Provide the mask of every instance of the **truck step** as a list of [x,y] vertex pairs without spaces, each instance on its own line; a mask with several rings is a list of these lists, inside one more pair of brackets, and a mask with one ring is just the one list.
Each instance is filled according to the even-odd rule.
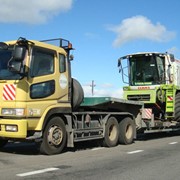
[[85,140],[83,141],[90,140],[99,139],[103,138],[103,129],[101,128],[97,128],[93,129],[79,129],[74,131],[74,142],[82,141]]

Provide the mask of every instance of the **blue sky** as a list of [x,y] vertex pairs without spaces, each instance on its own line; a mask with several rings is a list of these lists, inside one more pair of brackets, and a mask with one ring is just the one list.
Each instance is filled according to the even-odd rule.
[[79,80],[83,87],[86,96],[91,96],[91,84],[93,79],[96,85],[94,89],[94,96],[106,96],[121,97],[123,83],[117,67],[117,59],[122,56],[133,53],[145,51],[165,52],[167,51],[174,54],[178,60],[180,57],[180,49],[179,45],[180,39],[180,27],[179,12],[180,0],[159,0],[155,1],[145,0],[61,0],[5,0],[0,0],[0,23],[1,41],[16,39],[21,36],[30,39],[40,40],[45,39],[62,37],[71,41],[75,49],[73,52],[74,60],[72,63],[72,76]]

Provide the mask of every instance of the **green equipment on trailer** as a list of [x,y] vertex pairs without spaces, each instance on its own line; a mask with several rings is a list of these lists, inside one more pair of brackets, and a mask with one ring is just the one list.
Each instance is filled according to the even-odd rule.
[[118,59],[118,64],[119,70],[122,75],[123,82],[129,85],[123,87],[123,93],[124,99],[143,102],[144,104],[144,109],[142,109],[142,120],[138,125],[138,129],[148,132],[163,131],[175,130],[179,130],[180,126],[180,61],[175,59],[174,55],[166,53],[145,52],[141,53],[130,54],[125,56]]

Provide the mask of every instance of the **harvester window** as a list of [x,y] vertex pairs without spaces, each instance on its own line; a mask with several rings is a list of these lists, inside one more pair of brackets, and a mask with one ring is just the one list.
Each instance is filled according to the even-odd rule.
[[48,75],[54,73],[54,54],[39,50],[35,50],[33,53],[33,58],[31,64],[31,76],[35,77],[39,76]]
[[140,55],[134,56],[131,58],[130,59],[130,69],[131,85],[144,85],[144,84],[148,85],[159,84],[163,82],[164,82],[164,70],[163,59],[158,56],[154,54],[155,55]]

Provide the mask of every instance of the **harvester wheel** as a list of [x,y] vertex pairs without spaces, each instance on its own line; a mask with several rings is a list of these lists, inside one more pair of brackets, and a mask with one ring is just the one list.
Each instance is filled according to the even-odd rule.
[[117,119],[114,117],[110,117],[107,122],[106,126],[105,127],[105,135],[103,141],[103,145],[106,147],[113,147],[117,145],[118,141],[119,131]]
[[128,117],[124,118],[121,122],[120,120],[119,127],[119,143],[122,144],[126,144],[124,145],[131,144],[133,142],[135,131],[135,124],[133,120],[131,118]]
[[52,117],[54,118],[50,119],[45,128],[43,135],[43,139],[40,145],[40,152],[43,154],[50,155],[57,154],[61,153],[64,148],[66,144],[67,135],[65,125],[63,121],[60,117]]
[[176,121],[180,121],[180,93],[177,93],[175,97],[175,119]]

